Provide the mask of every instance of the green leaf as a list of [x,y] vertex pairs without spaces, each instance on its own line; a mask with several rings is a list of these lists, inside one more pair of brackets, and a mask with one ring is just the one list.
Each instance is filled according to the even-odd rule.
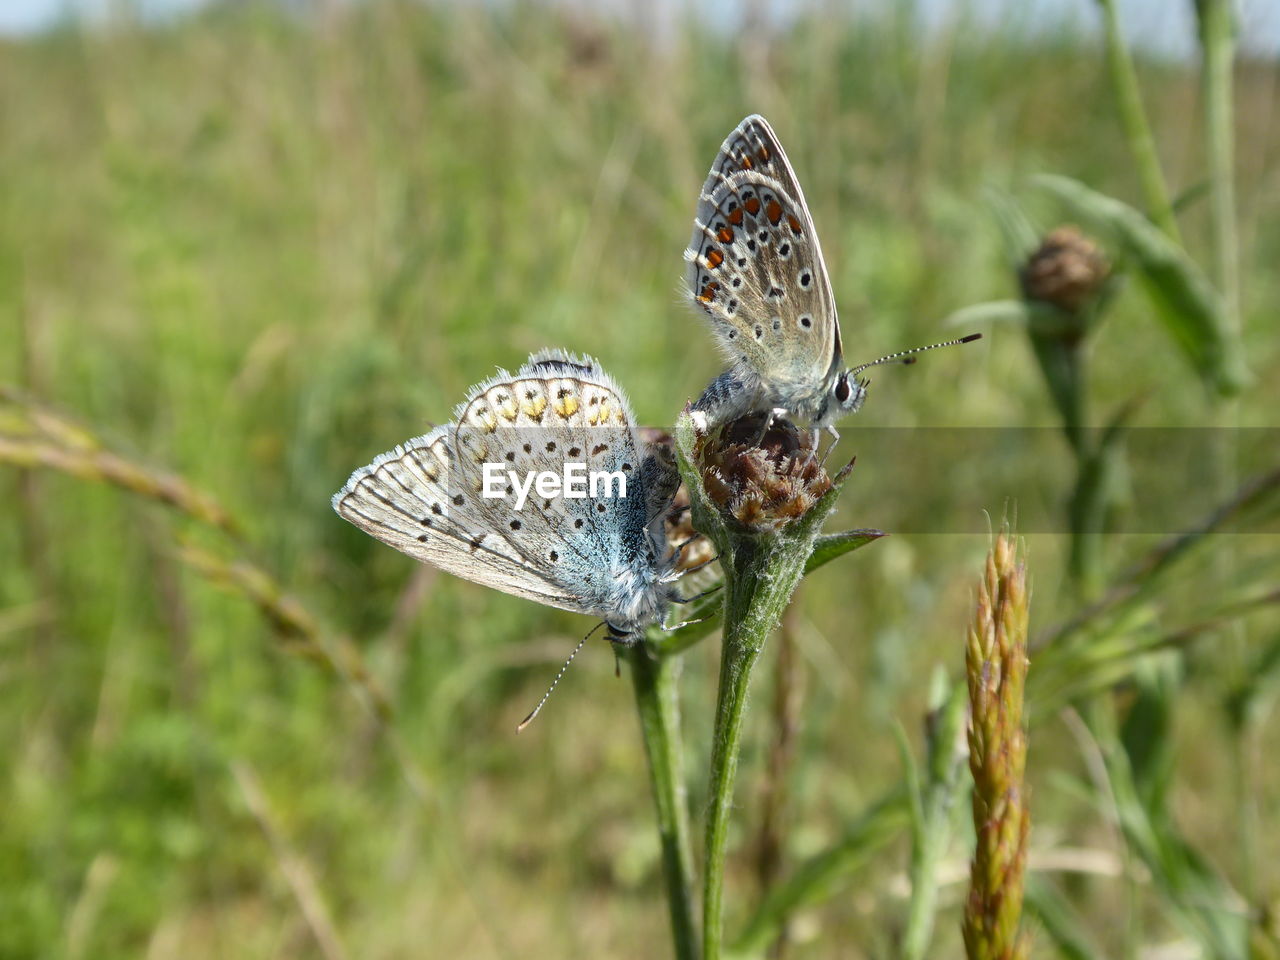
[[1014,197],[1001,187],[990,184],[983,190],[984,198],[996,221],[1001,237],[1007,262],[1015,273],[1019,272],[1030,255],[1039,245],[1039,233]]
[[[721,627],[723,598],[717,593],[706,598],[687,612],[690,625],[666,634],[655,628],[648,633],[646,642],[663,655],[672,655],[685,651]],[[820,536],[804,567],[806,575],[843,555],[885,536],[883,531],[872,529],[857,529],[834,534]]]
[[720,628],[723,617],[723,582],[718,590],[696,605],[688,614],[688,625],[672,632],[664,632],[658,627],[651,627],[646,634],[646,642],[658,653],[664,656],[669,656],[681,653]]
[[1166,798],[1173,776],[1175,760],[1174,716],[1182,681],[1182,659],[1173,653],[1140,658],[1134,665],[1133,679],[1136,696],[1123,719],[1120,729],[1120,741],[1128,757],[1137,794],[1153,820],[1167,815]]
[[1024,300],[1008,299],[991,301],[975,304],[955,310],[943,320],[943,325],[950,327],[971,327],[985,324],[1008,323],[1027,325],[1031,320],[1028,304]]
[[1185,189],[1173,200],[1172,206],[1175,213],[1183,213],[1208,195],[1210,186],[1209,180],[1203,179]]
[[1228,714],[1234,727],[1238,730],[1248,724],[1260,722],[1270,708],[1280,686],[1280,635],[1266,644],[1262,651],[1256,655],[1239,686],[1232,692],[1227,701]]
[[1172,918],[1200,944],[1202,955],[1224,960],[1244,960],[1248,956],[1246,916],[1239,895],[1185,839],[1172,820],[1159,811],[1155,816],[1143,803],[1130,761],[1119,739],[1114,717],[1107,705],[1095,704],[1087,722],[1105,766],[1109,791],[1097,801],[1108,806],[1120,826],[1130,853],[1140,858],[1150,873],[1153,888],[1159,893]]
[[883,531],[875,529],[856,529],[839,533],[819,536],[805,566],[805,574],[810,573],[839,557],[887,535]]
[[1237,393],[1249,380],[1239,337],[1228,326],[1221,297],[1188,254],[1137,209],[1064,176],[1043,175],[1035,178],[1035,183],[1052,194],[1092,228],[1106,234],[1131,263],[1162,324],[1207,386],[1224,396]]
[[1048,881],[1032,874],[1027,883],[1024,902],[1028,913],[1038,920],[1042,928],[1057,948],[1059,955],[1070,960],[1094,960],[1100,955],[1096,948],[1082,934],[1089,926]]
[[835,893],[842,881],[866,864],[873,854],[892,840],[910,823],[911,815],[906,790],[897,789],[869,809],[851,825],[845,835],[834,847],[804,863],[791,878],[771,890],[731,949],[733,957],[758,957],[775,938],[788,917],[801,907],[821,901]]

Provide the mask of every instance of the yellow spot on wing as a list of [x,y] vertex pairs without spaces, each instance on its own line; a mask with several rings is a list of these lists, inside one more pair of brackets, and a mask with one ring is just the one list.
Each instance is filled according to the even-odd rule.
[[539,395],[532,398],[527,398],[522,404],[521,410],[530,418],[536,420],[540,420],[548,402],[544,396]]
[[610,414],[610,410],[608,398],[602,398],[601,402],[592,416],[588,418],[588,422],[592,425],[597,425],[608,422]]
[[568,419],[579,410],[581,405],[579,400],[575,397],[570,395],[559,399],[554,404],[555,411],[562,419]]

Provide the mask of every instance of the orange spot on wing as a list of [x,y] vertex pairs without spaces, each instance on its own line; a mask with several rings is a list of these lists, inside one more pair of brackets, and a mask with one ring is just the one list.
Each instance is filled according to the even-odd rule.
[[723,227],[717,234],[717,238],[723,243],[727,244],[733,242],[735,235],[734,231],[729,227]]
[[777,225],[782,215],[782,208],[776,199],[768,202],[766,209],[766,216],[771,224]]
[[767,145],[761,144],[758,153],[759,159],[764,163],[768,163],[771,155]]
[[744,154],[741,159],[742,164],[743,168],[749,170],[753,168],[753,163],[751,157],[748,155]]
[[710,249],[705,256],[709,269],[716,269],[724,260],[724,256],[722,252],[717,249]]
[[748,214],[755,216],[758,212],[761,205],[759,199],[754,196],[744,202],[744,206]]
[[728,216],[727,218],[732,225],[739,225],[742,223],[744,216],[742,208],[738,207],[733,210]]
[[704,286],[697,299],[701,302],[706,303],[712,302],[715,298],[715,292],[720,288],[720,284],[715,281],[711,281]]
[[802,231],[802,227],[797,218],[793,215],[788,215],[787,220],[788,220],[788,224],[793,234],[800,235]]

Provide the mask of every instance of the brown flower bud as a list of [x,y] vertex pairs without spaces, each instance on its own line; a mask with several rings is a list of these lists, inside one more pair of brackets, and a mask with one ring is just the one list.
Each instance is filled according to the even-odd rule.
[[1020,282],[1026,299],[1050,304],[1070,313],[1078,313],[1096,297],[1110,274],[1111,266],[1097,245],[1076,227],[1068,225],[1055,228],[1043,240],[1039,248],[1030,255],[1020,272]]
[[766,426],[767,413],[749,415],[699,438],[695,454],[706,492],[713,504],[724,514],[752,532],[775,532],[806,513],[833,485],[821,464],[811,431],[802,431],[786,420],[775,418]]

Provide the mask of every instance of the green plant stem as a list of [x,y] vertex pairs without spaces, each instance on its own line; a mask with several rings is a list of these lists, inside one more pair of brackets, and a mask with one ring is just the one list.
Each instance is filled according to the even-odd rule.
[[957,747],[966,714],[966,691],[963,683],[957,683],[947,695],[945,688],[928,724],[926,783],[921,785],[904,738],[903,743],[904,756],[907,760],[912,796],[913,840],[910,871],[911,891],[900,954],[903,960],[924,960],[932,938],[937,908],[939,883],[938,868],[954,830],[957,815],[964,807],[958,802],[966,753]]
[[675,956],[679,960],[698,960],[698,947],[692,907],[692,887],[693,869],[681,740],[678,694],[676,681],[681,660],[677,657],[654,655],[645,644],[636,644],[628,654],[655,805],[662,853],[663,873],[667,894]]
[[1148,216],[1170,237],[1181,244],[1180,234],[1159,161],[1153,138],[1142,103],[1137,75],[1121,32],[1115,0],[1098,0],[1104,14],[1107,59],[1116,93],[1117,105],[1129,148],[1133,156]]
[[1233,66],[1235,41],[1232,9],[1229,0],[1197,0],[1203,61],[1202,78],[1214,267],[1214,278],[1222,295],[1227,324],[1233,333],[1240,333],[1239,258],[1234,181],[1234,153]]
[[712,750],[703,891],[703,960],[719,960],[722,948],[722,906],[726,846],[746,698],[751,672],[768,636],[778,622],[804,568],[810,549],[777,543],[781,536],[735,537],[731,556],[723,559],[726,571],[725,624]]
[[[1202,58],[1202,84],[1213,265],[1213,276],[1221,294],[1225,324],[1235,337],[1242,332],[1240,296],[1239,258],[1234,171],[1234,131],[1233,68],[1235,40],[1232,7],[1229,0],[1196,0]],[[1242,890],[1251,899],[1255,894],[1257,840],[1251,793],[1248,789],[1247,735],[1241,730],[1233,740]],[[1237,674],[1243,666],[1244,633],[1241,625],[1234,626],[1230,649]],[[1235,481],[1231,465],[1234,450],[1228,450],[1219,471],[1220,486],[1227,487]],[[1235,404],[1227,403],[1219,412],[1219,423],[1232,427],[1238,413]],[[1223,555],[1222,572],[1229,577],[1232,558],[1229,552]]]
[[1077,478],[1069,506],[1071,536],[1068,568],[1074,588],[1082,602],[1091,602],[1097,598],[1104,586],[1103,559],[1102,516],[1106,506],[1102,474],[1105,468],[1105,451],[1077,452]]

